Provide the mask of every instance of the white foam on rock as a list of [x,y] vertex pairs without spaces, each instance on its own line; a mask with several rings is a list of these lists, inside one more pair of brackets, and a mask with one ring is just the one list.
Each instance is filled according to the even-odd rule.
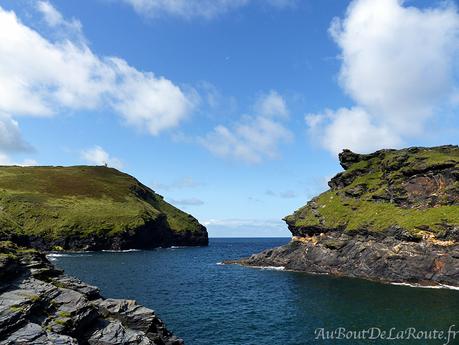
[[437,285],[422,285],[418,284],[402,283],[392,282],[391,285],[399,286],[403,286],[415,288],[434,289],[441,289],[458,290],[459,292],[459,287],[457,286],[452,286],[443,284]]

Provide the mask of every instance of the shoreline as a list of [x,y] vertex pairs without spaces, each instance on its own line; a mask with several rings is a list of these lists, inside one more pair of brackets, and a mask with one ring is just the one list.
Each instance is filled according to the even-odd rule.
[[334,278],[356,279],[379,284],[415,288],[428,289],[451,290],[455,290],[459,291],[459,286],[456,286],[444,284],[432,285],[415,283],[399,282],[383,280],[360,278],[362,277],[352,277],[340,275],[336,275],[329,273],[319,273],[303,271],[300,270],[288,269],[283,266],[255,266],[238,262],[226,261],[221,262],[217,262],[216,265],[235,265],[252,269],[267,270],[287,272],[300,273],[313,276],[326,276]]
[[272,269],[318,275],[325,275],[361,279],[380,283],[425,288],[439,288],[459,290],[459,282],[457,278],[459,245],[447,246],[440,246],[430,241],[424,241],[416,242],[398,239],[392,236],[376,237],[371,234],[359,234],[351,235],[334,232],[323,234],[300,239],[294,238],[288,243],[282,246],[265,250],[260,253],[235,260],[224,260],[222,264],[235,264],[251,268]]

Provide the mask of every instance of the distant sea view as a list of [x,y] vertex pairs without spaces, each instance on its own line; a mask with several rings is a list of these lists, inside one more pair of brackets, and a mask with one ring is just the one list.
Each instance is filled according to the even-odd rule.
[[[288,242],[288,238],[211,238],[209,247],[158,249],[148,251],[112,252],[52,255],[50,259],[67,273],[99,287],[103,295],[112,298],[129,298],[155,310],[170,330],[184,339],[187,345],[249,345],[356,344],[389,344],[395,341],[379,339],[371,340],[320,339],[321,332],[342,330],[357,331],[373,329],[374,334],[386,330],[403,331],[412,328],[419,332],[446,331],[454,325],[459,325],[459,291],[443,289],[427,289],[388,285],[356,279],[340,278],[266,269],[257,269],[218,264],[224,260],[244,257]],[[445,344],[439,340],[404,340],[402,344]],[[459,344],[459,339],[451,340],[450,344]]]

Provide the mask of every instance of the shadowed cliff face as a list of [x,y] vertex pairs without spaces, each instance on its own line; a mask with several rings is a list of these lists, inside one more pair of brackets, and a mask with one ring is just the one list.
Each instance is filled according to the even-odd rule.
[[89,250],[147,248],[176,245],[208,245],[207,231],[195,218],[165,202],[163,198],[131,176],[107,167],[75,166],[77,167],[0,167],[0,239],[10,239],[22,245],[32,246],[42,249]]
[[244,259],[228,262],[252,266],[281,266],[292,270],[357,277],[388,282],[404,282],[427,285],[459,285],[459,149],[456,145],[430,148],[412,148],[400,150],[384,150],[365,155],[356,154],[346,149],[338,156],[345,171],[333,177],[329,183],[330,189],[313,199],[293,214],[285,218],[293,237],[289,244]]
[[172,335],[153,311],[138,304],[133,300],[106,299],[101,296],[97,288],[86,284],[74,278],[64,275],[53,267],[44,255],[32,249],[19,248],[10,242],[0,242],[0,344],[64,344],[80,344],[101,345],[120,344],[183,345],[183,341]]

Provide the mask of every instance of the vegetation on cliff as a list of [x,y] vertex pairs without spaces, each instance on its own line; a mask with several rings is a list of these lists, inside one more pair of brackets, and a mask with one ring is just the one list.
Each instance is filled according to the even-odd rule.
[[295,236],[313,235],[318,233],[338,230],[346,233],[359,232],[376,232],[393,231],[416,240],[426,236],[444,238],[456,231],[459,224],[459,146],[441,146],[430,148],[411,148],[399,150],[381,150],[371,154],[357,154],[345,149],[339,156],[341,165],[345,170],[331,179],[329,190],[314,198],[305,206],[284,219]]
[[[179,240],[180,244],[186,244],[186,239],[199,238],[199,244],[207,244],[207,233],[204,227],[194,218],[164,201],[162,196],[158,195],[131,176],[111,168],[99,166],[52,167],[12,167],[0,167],[0,238],[16,238],[21,237],[38,238],[57,247],[72,247],[66,239],[102,238],[106,239],[135,236],[137,232],[143,231],[143,235],[137,240],[142,241],[148,237],[148,232],[155,232],[157,237],[163,237],[155,243],[160,245],[166,236],[170,244],[174,244],[174,238]],[[105,243],[100,249],[107,249],[113,245]]]

